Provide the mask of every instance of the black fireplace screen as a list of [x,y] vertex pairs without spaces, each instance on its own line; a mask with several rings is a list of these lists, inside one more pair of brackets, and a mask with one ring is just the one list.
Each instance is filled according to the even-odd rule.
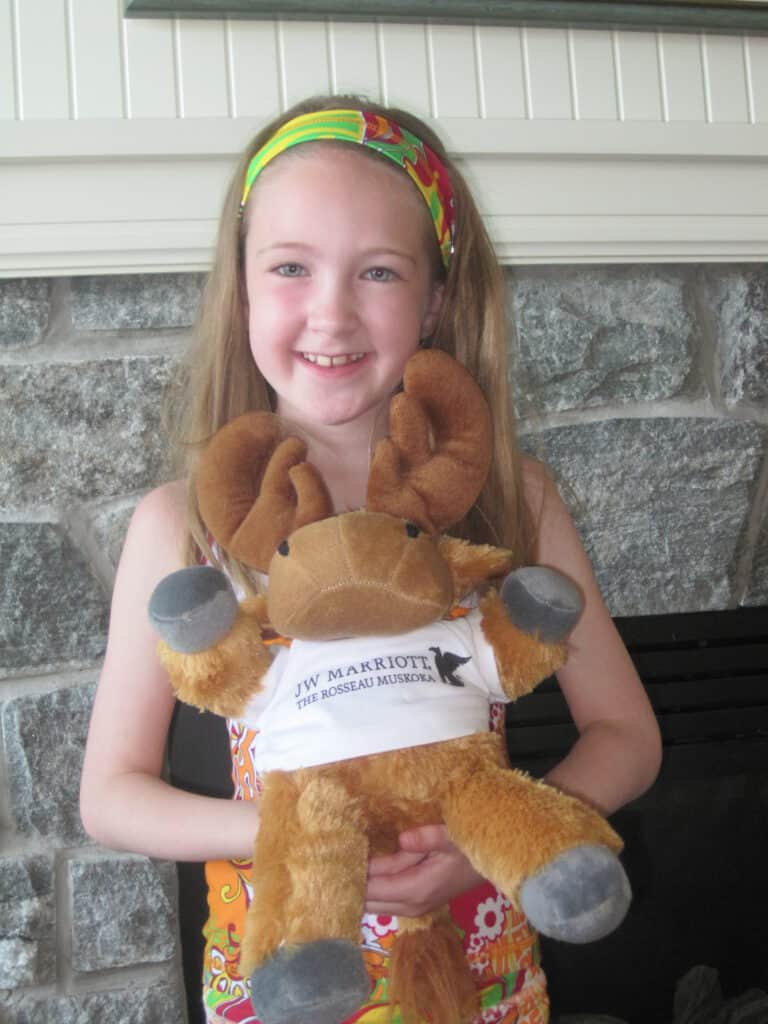
[[[720,612],[616,619],[617,625],[634,660],[658,716],[664,741],[664,763],[658,780],[649,793],[614,816],[613,823],[626,842],[624,858],[635,896],[629,915],[618,931],[600,942],[581,947],[543,941],[543,959],[555,1012],[611,1013],[627,1021],[672,1022],[675,984],[694,967],[705,964],[718,971],[725,996],[768,986],[768,607]],[[555,681],[549,681],[507,709],[507,735],[512,763],[541,775],[570,747],[577,735]],[[179,706],[170,738],[170,772],[173,783],[193,791],[224,796],[231,794],[226,733],[222,720]],[[199,865],[179,865],[181,930],[191,1023],[199,1021],[201,930],[205,915],[204,883]]]

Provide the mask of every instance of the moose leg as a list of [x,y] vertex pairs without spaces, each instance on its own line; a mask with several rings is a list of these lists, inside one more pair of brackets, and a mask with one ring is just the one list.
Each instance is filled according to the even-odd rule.
[[442,1024],[465,1024],[474,1019],[479,1010],[477,990],[465,956],[461,939],[452,926],[448,914],[444,911],[415,918],[398,917],[399,931],[392,949],[390,966],[389,996],[392,1003],[398,1005],[402,1024],[416,1024],[426,1018]]
[[281,858],[277,900],[270,894],[267,913],[279,914],[281,936],[279,945],[257,966],[250,979],[252,1007],[263,1024],[337,1024],[359,1008],[370,992],[370,982],[360,950],[360,928],[367,872],[368,844],[356,805],[343,786],[331,779],[315,776],[306,783],[307,771],[296,774],[303,780],[295,784],[294,803],[288,821],[283,813],[279,850],[273,833],[267,855]]
[[585,804],[517,771],[491,766],[483,767],[451,780],[444,799],[444,819],[453,840],[458,844],[477,870],[511,898],[520,900],[534,927],[550,937],[573,942],[590,942],[611,932],[623,919],[631,898],[629,883],[616,855],[622,846],[618,837],[603,818]]
[[287,865],[288,850],[296,830],[296,806],[298,794],[294,778],[290,773],[274,772],[266,774],[260,802],[260,824],[255,843],[252,873],[253,897],[248,909],[241,949],[240,966],[243,975],[247,976],[285,941],[285,908],[290,897],[291,881]]

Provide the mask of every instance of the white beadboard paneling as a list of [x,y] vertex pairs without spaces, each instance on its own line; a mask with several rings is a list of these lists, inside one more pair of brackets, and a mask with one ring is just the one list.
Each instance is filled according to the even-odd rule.
[[331,90],[336,93],[347,93],[362,94],[373,100],[381,100],[381,82],[377,33],[377,26],[372,23],[331,22],[328,27],[331,79]]
[[660,34],[660,49],[666,104],[666,114],[669,121],[698,121],[707,120],[707,108],[704,73],[700,38],[695,35],[688,35],[665,32]]
[[703,48],[710,103],[711,120],[715,122],[734,123],[747,123],[750,119],[744,47],[741,36],[707,35],[703,39]]
[[14,27],[11,0],[0,0],[0,120],[12,120],[16,115],[16,92],[15,73],[16,63],[14,53]]
[[279,31],[284,102],[288,106],[315,94],[329,93],[331,89],[327,25],[315,22],[284,22],[279,24]]
[[527,71],[530,115],[536,119],[567,119],[573,116],[571,89],[570,59],[567,33],[566,29],[525,29],[523,37]]
[[126,104],[128,116],[136,119],[151,118],[172,118],[178,115],[173,32],[173,23],[168,19],[125,19],[123,24],[125,56]]
[[662,121],[663,113],[657,39],[654,33],[625,31],[616,33],[617,77],[621,107],[620,116],[624,121]]
[[228,71],[225,23],[217,19],[208,20],[180,19],[177,26],[179,109],[181,117],[222,117],[229,115]]
[[275,21],[259,21],[233,20],[228,24],[232,90],[232,117],[249,117],[258,116],[271,118],[279,111],[280,101],[276,25]]
[[62,0],[16,0],[15,16],[19,47],[20,67],[19,81],[20,85],[19,107],[22,119],[53,119],[70,117],[70,89],[66,7]]
[[593,119],[616,120],[619,113],[612,33],[602,30],[575,30],[570,33],[573,90],[574,94],[574,113],[577,119]]
[[435,116],[466,117],[476,117],[480,114],[474,32],[472,26],[456,25],[432,25],[427,29],[433,78],[433,103]]
[[481,85],[482,116],[489,117],[525,118],[527,114],[521,35],[521,29],[513,27],[494,26],[477,28],[477,50],[479,61],[479,77]]
[[428,58],[425,26],[396,23],[385,23],[380,26],[380,47],[383,58],[381,70],[384,100],[389,105],[405,107],[422,117],[431,115],[431,94],[427,62]]
[[746,42],[746,50],[749,67],[749,79],[754,121],[761,124],[768,124],[768,37],[750,37]]
[[71,9],[70,35],[72,42],[72,61],[71,72],[74,103],[73,116],[77,118],[106,118],[123,116],[123,107],[119,9],[115,0],[70,0]]

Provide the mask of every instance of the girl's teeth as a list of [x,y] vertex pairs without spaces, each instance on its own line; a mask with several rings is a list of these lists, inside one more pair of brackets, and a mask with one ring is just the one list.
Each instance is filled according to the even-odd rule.
[[320,355],[312,353],[302,353],[304,359],[314,364],[322,367],[341,366],[358,361],[363,358],[363,353],[333,356]]

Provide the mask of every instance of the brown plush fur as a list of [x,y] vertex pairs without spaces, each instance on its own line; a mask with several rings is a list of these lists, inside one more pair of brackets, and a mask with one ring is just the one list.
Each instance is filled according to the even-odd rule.
[[262,595],[242,601],[236,622],[225,638],[212,648],[193,654],[175,652],[163,640],[158,643],[159,656],[173,683],[176,695],[181,701],[223,716],[236,717],[241,716],[248,701],[258,686],[258,680],[269,668],[271,658],[262,641],[262,628],[266,621],[266,600]]
[[430,532],[441,532],[460,519],[470,507],[481,489],[490,465],[493,436],[492,418],[482,393],[466,370],[443,351],[431,349],[417,352],[406,364],[403,377],[403,393],[395,395],[390,404],[390,436],[377,443],[370,470],[367,493],[367,506],[370,511],[386,512],[416,524]]
[[532,691],[540,681],[556,672],[566,660],[567,644],[547,644],[540,642],[538,638],[511,627],[500,596],[492,590],[481,601],[483,634],[493,649],[503,689],[507,696],[513,700]]
[[[266,776],[253,867],[254,899],[249,909],[240,965],[246,976],[281,945],[299,944],[323,937],[357,940],[363,907],[369,854],[396,850],[398,833],[418,825],[441,821],[478,871],[514,900],[522,882],[560,853],[584,842],[601,843],[616,851],[622,843],[602,817],[581,802],[509,768],[503,738],[490,733]],[[360,512],[314,523],[290,537],[290,557],[275,555],[270,573],[270,625],[280,624],[283,592],[294,635],[317,620],[330,629],[324,615],[333,608],[333,621],[347,624],[347,633],[392,632],[393,621],[402,628],[402,610],[418,606],[402,597],[433,585],[443,592],[442,611],[451,606],[455,586],[476,585],[478,572],[505,568],[507,553],[433,540],[428,534],[409,539],[402,523],[390,516]],[[263,598],[246,602],[231,633],[212,649],[193,655],[162,653],[180,698],[228,714],[240,714],[271,660],[260,640],[266,618]],[[468,966],[440,925],[408,930],[393,951],[394,993],[407,1024],[423,1019],[427,1007],[435,1024],[461,1024],[471,1017],[473,983]],[[545,644],[510,623],[498,594],[492,590],[481,600],[482,631],[494,650],[504,691],[513,699],[529,691],[565,661],[565,644]],[[360,549],[380,553],[367,564],[354,557]],[[438,561],[437,584],[424,581]],[[291,609],[290,594],[304,595]],[[455,555],[457,565],[443,563]],[[277,596],[273,613],[272,585]]]
[[[215,539],[256,568],[265,569],[265,553],[290,534],[269,565],[268,625],[301,639],[395,634],[444,617],[456,600],[504,575],[510,569],[510,551],[439,537],[436,533],[465,516],[482,485],[490,455],[490,418],[479,390],[465,371],[441,352],[419,352],[406,366],[404,395],[398,396],[390,412],[390,438],[377,446],[369,482],[369,509],[329,518],[323,484],[304,459],[303,443],[285,441],[269,414],[254,414],[232,424],[200,469],[200,503]],[[330,937],[358,942],[369,854],[395,851],[401,831],[420,825],[444,821],[452,839],[482,874],[514,901],[522,882],[562,852],[587,841],[619,850],[622,842],[600,815],[579,801],[509,768],[503,738],[484,732],[449,741],[266,775],[253,866],[254,898],[248,912],[240,965],[246,977],[278,948]],[[404,920],[392,956],[392,991],[406,1024],[428,1017],[432,1024],[464,1024],[476,1009],[474,983],[457,939],[443,917]],[[209,651],[181,656],[163,648],[162,655],[180,699],[228,715],[240,715],[248,698],[258,690],[270,660],[260,638],[267,623],[264,603],[246,602],[231,633]],[[563,664],[568,648],[523,633],[511,623],[495,590],[481,600],[482,632],[494,651],[504,691],[512,700],[528,692]],[[405,519],[428,531],[417,536]]]
[[[249,911],[241,964],[246,975],[282,943],[293,944],[327,936],[357,941],[364,902],[368,853],[392,852],[403,829],[444,820],[452,837],[480,873],[513,899],[521,883],[560,853],[583,842],[601,843],[618,852],[622,842],[604,819],[581,802],[509,768],[503,737],[490,733],[288,772],[269,773],[262,797],[262,824],[256,840],[253,875],[255,894]],[[441,930],[403,921],[408,940],[393,962],[399,965],[394,998],[419,1021],[429,1006],[431,1019],[442,1024],[467,1020],[466,994],[475,988],[465,958],[458,955]],[[431,971],[416,968],[431,956]]]
[[399,1006],[402,1024],[415,1024],[426,1019],[438,1024],[470,1024],[479,1009],[478,993],[467,965],[462,942],[445,914],[400,921],[400,934],[391,954],[389,985],[390,999]]

